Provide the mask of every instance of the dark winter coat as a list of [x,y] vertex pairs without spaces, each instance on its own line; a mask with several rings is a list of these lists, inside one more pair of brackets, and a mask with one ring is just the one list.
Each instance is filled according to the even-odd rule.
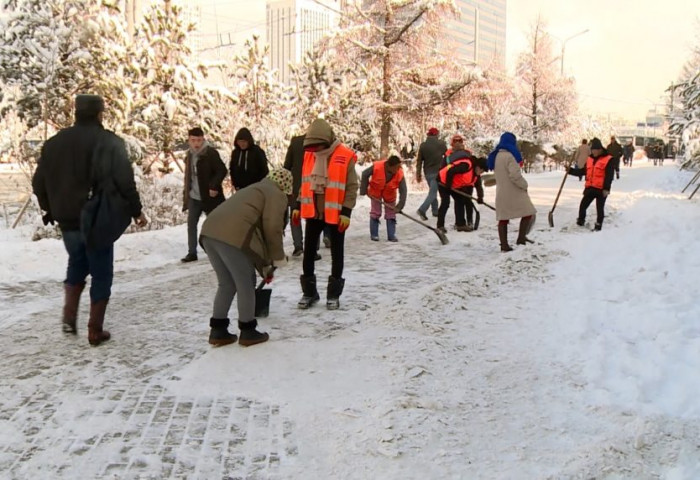
[[[472,161],[469,163],[459,163],[448,170],[446,176],[446,186],[451,189],[454,175],[467,173],[474,168],[474,163],[477,159],[468,150],[457,150],[452,153],[449,158],[449,164],[453,164],[457,161],[463,159],[468,159]],[[479,175],[474,185],[476,187],[477,197],[483,199],[484,193],[481,176]],[[466,187],[465,189],[470,195],[473,190],[473,187]]]
[[267,158],[264,150],[255,144],[251,132],[246,128],[241,128],[235,136],[234,143],[239,139],[248,140],[248,148],[245,150],[240,149],[237,144],[232,152],[229,168],[233,185],[236,191],[249,185],[260,181],[268,175],[269,169],[267,163]]
[[302,169],[304,156],[304,149],[303,144],[305,135],[301,135],[292,137],[285,157],[285,161],[283,167],[291,172],[293,177],[293,189],[292,198],[297,199],[301,184]]
[[79,230],[81,212],[92,188],[92,156],[99,140],[107,144],[106,153],[111,156],[111,175],[117,188],[128,204],[130,217],[136,218],[141,215],[142,207],[134,179],[133,169],[129,160],[123,140],[112,132],[104,129],[97,119],[79,121],[74,125],[60,131],[44,144],[32,182],[32,187],[41,207],[53,220],[57,221],[62,230]]
[[[227,169],[218,152],[214,147],[207,145],[197,157],[197,162],[196,166],[197,178],[203,211],[209,213],[220,204],[224,202],[225,198],[223,192],[222,183],[227,173]],[[183,211],[186,211],[188,208],[192,177],[192,152],[188,149],[185,159],[185,176],[183,192]],[[211,197],[208,190],[214,190],[218,192],[217,196]]]
[[416,161],[416,172],[420,174],[422,166],[422,170],[425,175],[432,174],[437,174],[440,170],[444,155],[447,149],[445,142],[439,139],[437,136],[429,135],[424,142],[420,145]]

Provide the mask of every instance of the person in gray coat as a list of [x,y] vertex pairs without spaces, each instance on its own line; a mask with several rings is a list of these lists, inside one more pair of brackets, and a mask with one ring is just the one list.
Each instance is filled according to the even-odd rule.
[[438,216],[439,203],[437,198],[438,194],[438,182],[437,177],[442,164],[447,147],[444,141],[438,138],[439,132],[437,128],[433,127],[428,130],[427,139],[420,145],[416,161],[416,179],[418,183],[422,181],[421,171],[425,174],[425,180],[429,187],[429,191],[423,204],[418,208],[417,213],[422,220],[428,220],[426,213],[428,208],[431,207],[433,218]]
[[236,342],[237,336],[228,332],[229,321],[228,313],[234,297],[238,294],[238,324],[240,331],[239,345],[247,346],[268,341],[269,334],[258,332],[255,316],[255,270],[269,283],[272,279],[272,267],[282,266],[287,260],[283,247],[284,214],[288,203],[287,196],[292,194],[292,173],[284,169],[275,169],[265,178],[240,190],[214,210],[207,218],[202,227],[200,241],[217,276],[218,286],[214,301],[209,343],[216,346],[225,345]]
[[501,137],[498,144],[488,157],[487,168],[494,171],[496,182],[496,198],[495,203],[499,237],[502,252],[512,251],[507,238],[509,219],[520,218],[519,234],[515,244],[522,245],[533,242],[526,237],[534,223],[536,210],[530,199],[527,191],[528,184],[521,172],[522,155],[518,149],[515,135],[506,131]]

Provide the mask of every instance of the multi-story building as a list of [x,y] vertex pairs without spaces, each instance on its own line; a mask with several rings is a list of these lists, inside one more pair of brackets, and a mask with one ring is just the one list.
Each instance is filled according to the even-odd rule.
[[281,0],[277,1],[268,1],[266,12],[267,38],[270,49],[270,66],[279,72],[279,79],[288,83],[291,79],[289,63],[297,63],[301,61],[306,52],[310,51],[319,40],[330,31],[337,21],[338,2],[330,0],[323,2],[312,0]]
[[447,22],[446,29],[450,40],[453,44],[457,58],[462,61],[476,64],[483,67],[495,66],[505,70],[506,36],[506,6],[507,0],[454,0],[461,13],[461,17]]

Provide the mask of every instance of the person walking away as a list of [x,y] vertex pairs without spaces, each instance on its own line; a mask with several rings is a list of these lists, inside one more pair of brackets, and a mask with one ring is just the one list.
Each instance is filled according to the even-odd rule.
[[625,165],[631,167],[634,153],[635,149],[633,145],[631,140],[627,142],[623,148],[623,160]]
[[494,171],[496,182],[496,197],[495,204],[501,252],[508,252],[513,250],[508,241],[508,225],[510,219],[520,218],[519,234],[515,244],[524,245],[531,241],[526,237],[533,225],[535,220],[536,210],[527,192],[528,184],[523,176],[521,167],[523,160],[522,154],[518,149],[515,135],[510,132],[506,132],[501,135],[499,142],[495,148],[489,155],[487,161],[487,168]]
[[303,295],[297,307],[305,310],[315,304],[320,298],[317,290],[316,277],[314,270],[315,252],[321,234],[325,227],[329,227],[332,264],[327,290],[327,309],[334,310],[339,308],[339,299],[345,286],[345,280],[342,276],[344,265],[344,251],[345,233],[349,226],[352,210],[356,203],[359,182],[355,171],[356,155],[353,151],[338,140],[329,124],[324,119],[315,119],[308,128],[304,142],[305,155],[302,170],[302,181],[298,200],[292,215],[292,222],[300,222],[302,218],[306,220],[303,259],[303,273],[300,278]]
[[615,170],[616,178],[619,179],[620,177],[620,160],[623,154],[623,150],[621,146],[617,141],[615,136],[611,136],[609,145],[607,147],[607,152],[611,157]]
[[[590,155],[590,147],[587,139],[583,139],[581,144],[577,148],[574,155],[574,162],[576,166],[580,169],[585,169],[587,159]],[[579,181],[582,181],[583,174],[579,176]]]
[[94,347],[111,338],[110,332],[103,329],[106,310],[112,292],[114,243],[96,248],[89,247],[81,230],[81,212],[91,192],[99,179],[93,178],[93,163],[98,147],[102,159],[110,163],[109,177],[128,207],[128,213],[140,228],[148,223],[142,212],[142,205],[134,180],[134,173],[123,140],[112,132],[104,129],[101,122],[104,109],[104,101],[100,96],[80,94],[75,97],[75,122],[73,126],[63,129],[47,140],[42,148],[37,168],[32,179],[32,187],[41,208],[46,213],[43,217],[45,224],[57,222],[61,230],[63,242],[68,255],[68,263],[64,285],[64,299],[62,328],[65,333],[77,334],[77,320],[80,298],[89,274],[92,278],[90,289],[90,311],[88,325],[88,342]]
[[421,171],[424,173],[426,182],[429,188],[428,193],[424,201],[418,209],[417,213],[422,220],[427,221],[427,209],[431,208],[433,217],[437,217],[439,208],[437,197],[438,188],[437,181],[437,176],[447,148],[445,142],[438,138],[439,132],[437,128],[433,127],[428,130],[426,139],[419,147],[416,162],[416,181],[420,183],[422,179]]
[[[283,247],[283,219],[293,187],[292,173],[281,168],[272,170],[266,178],[247,187],[232,196],[213,211],[204,222],[200,239],[202,245],[217,276],[218,286],[214,299],[210,328],[209,343],[215,347],[237,342],[244,347],[266,342],[270,336],[257,330],[258,323],[255,317],[255,293],[256,269],[269,284],[273,278],[273,269],[286,264],[286,258]],[[230,322],[228,314],[235,295],[237,298],[239,337],[228,332]]]
[[268,161],[265,152],[260,146],[256,144],[250,131],[246,128],[241,128],[234,138],[234,149],[232,152],[229,168],[233,187],[236,192],[241,189],[247,186],[258,182],[267,176],[269,172]]
[[183,212],[188,212],[187,224],[188,236],[188,253],[180,260],[185,263],[197,260],[197,227],[202,213],[207,215],[215,208],[225,200],[222,183],[228,172],[217,150],[205,141],[203,129],[196,127],[188,130],[188,143],[189,147],[185,157],[183,200]]
[[[485,170],[485,162],[478,160],[465,150],[461,149],[453,152],[450,156],[448,164],[439,171],[439,184],[440,204],[437,223],[437,228],[446,234],[444,225],[446,213],[449,207],[451,197],[455,203],[456,231],[473,231],[473,222],[465,223],[465,207],[469,209],[466,211],[473,215],[473,204],[470,198],[466,197],[462,194],[472,195],[475,185],[477,189],[478,203],[483,203],[483,187],[481,183],[481,175]],[[469,219],[473,218],[470,214]]]
[[[386,221],[388,242],[398,242],[396,235],[396,214],[404,208],[407,195],[407,188],[400,158],[393,154],[387,160],[375,162],[361,173],[360,195],[367,195],[371,198],[370,221],[370,240],[379,242],[379,227],[382,210],[382,202],[384,205],[384,214]],[[398,190],[398,204],[396,203]]]
[[[615,173],[615,166],[612,157],[603,147],[601,142],[598,138],[594,138],[591,142],[591,156],[588,158],[586,166],[586,181],[582,199],[580,203],[577,221],[577,225],[584,226],[587,209],[594,200],[596,201],[596,208],[597,214],[596,223],[594,228],[597,232],[601,230],[604,218],[604,209],[606,200],[610,192]],[[580,175],[580,169],[576,168],[572,168],[569,173],[575,175]]]

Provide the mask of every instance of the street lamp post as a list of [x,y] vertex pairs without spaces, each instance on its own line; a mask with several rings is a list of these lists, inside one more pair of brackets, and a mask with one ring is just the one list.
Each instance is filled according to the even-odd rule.
[[567,42],[590,31],[588,28],[583,30],[562,40],[562,39],[550,33],[548,34],[552,37],[560,41],[562,45],[561,47],[560,66],[560,73],[563,77],[564,69],[564,61],[565,47]]

